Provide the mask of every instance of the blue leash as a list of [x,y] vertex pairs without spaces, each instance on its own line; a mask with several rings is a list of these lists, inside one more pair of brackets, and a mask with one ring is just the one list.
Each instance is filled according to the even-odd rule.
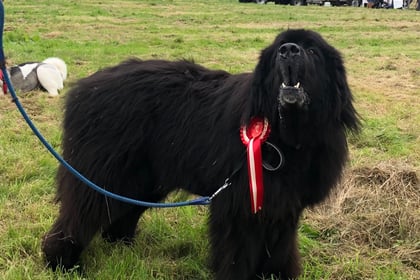
[[[43,136],[36,127],[31,120],[24,109],[17,96],[9,78],[6,68],[6,65],[3,47],[4,14],[4,9],[3,2],[0,0],[0,65],[6,83],[12,97],[12,100],[16,105],[19,111],[33,132],[52,155],[70,172],[76,177],[91,188],[101,194],[105,196],[122,202],[144,207],[155,208],[165,208],[198,205],[208,205],[215,196],[221,191],[230,185],[229,178],[226,179],[224,184],[210,197],[199,197],[199,198],[183,202],[169,203],[156,203],[141,201],[116,194],[108,191],[98,186],[85,177],[64,160],[54,149]],[[238,171],[238,169],[233,172],[232,175]]]

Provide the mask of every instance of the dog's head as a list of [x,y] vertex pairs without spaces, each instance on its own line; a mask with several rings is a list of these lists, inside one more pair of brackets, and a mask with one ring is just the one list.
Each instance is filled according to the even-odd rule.
[[67,76],[67,68],[66,64],[62,59],[55,57],[50,57],[52,58],[48,58],[41,62],[48,64],[54,65],[60,73],[63,80],[64,81],[66,80]]
[[278,35],[271,45],[262,51],[260,60],[255,70],[252,91],[254,106],[253,114],[259,114],[270,119],[277,118],[286,118],[293,113],[293,117],[300,116],[309,123],[322,125],[332,123],[338,124],[350,129],[357,129],[358,125],[357,115],[352,104],[352,96],[347,82],[345,69],[340,53],[323,39],[318,33],[307,30],[299,29],[297,30],[288,30]]

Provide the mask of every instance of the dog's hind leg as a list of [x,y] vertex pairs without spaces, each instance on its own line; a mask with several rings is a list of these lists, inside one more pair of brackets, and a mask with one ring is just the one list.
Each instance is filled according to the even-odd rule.
[[94,236],[99,230],[106,216],[105,200],[103,196],[90,189],[79,180],[71,174],[62,166],[60,166],[57,177],[58,187],[57,199],[61,202],[59,215],[52,228],[44,237],[42,243],[42,248],[48,265],[52,268],[61,267],[65,269],[69,269],[74,267],[78,263],[80,255],[85,247],[88,245]]
[[141,215],[147,208],[143,207],[136,207],[131,209],[128,213],[114,221],[112,221],[110,225],[106,226],[104,231],[102,233],[102,237],[106,240],[110,242],[114,242],[121,241],[127,244],[131,243],[135,235],[136,227],[139,219]]
[[[93,215],[86,215],[74,207],[63,208],[62,204],[59,216],[52,228],[44,237],[42,243],[42,248],[48,265],[54,270],[58,267],[65,269],[70,269],[74,267],[78,264],[80,255],[85,247],[88,245],[95,234],[98,230],[100,225]],[[63,211],[64,208],[67,211]]]
[[[121,241],[129,245],[132,242],[135,235],[137,224],[140,217],[148,208],[144,207],[137,206],[132,208],[119,217],[112,219],[111,223],[103,227],[104,229],[102,236],[104,239],[110,242],[114,242]],[[166,197],[167,196],[162,194],[158,196],[157,195],[141,198],[149,202],[157,202]]]
[[[140,217],[149,207],[135,206],[121,202],[117,202],[108,199],[109,203],[109,218],[102,227],[103,229],[102,237],[109,242],[121,241],[129,244],[134,239],[137,224]],[[153,174],[150,168],[146,163],[138,166],[131,172],[126,173],[123,177],[125,186],[131,186],[124,195],[131,198],[154,203],[160,201],[166,197],[169,191],[161,187],[156,187],[153,178],[150,174]]]

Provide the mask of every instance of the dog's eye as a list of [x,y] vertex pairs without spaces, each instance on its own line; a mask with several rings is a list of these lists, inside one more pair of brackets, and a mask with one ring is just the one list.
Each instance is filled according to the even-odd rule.
[[307,50],[307,53],[311,55],[315,54],[315,50],[311,48]]

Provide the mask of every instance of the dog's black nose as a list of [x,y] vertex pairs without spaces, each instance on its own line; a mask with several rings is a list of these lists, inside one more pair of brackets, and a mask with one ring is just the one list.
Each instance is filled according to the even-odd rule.
[[279,49],[279,51],[280,57],[284,59],[296,57],[301,55],[300,47],[297,44],[293,43],[286,43],[282,45],[281,45]]

